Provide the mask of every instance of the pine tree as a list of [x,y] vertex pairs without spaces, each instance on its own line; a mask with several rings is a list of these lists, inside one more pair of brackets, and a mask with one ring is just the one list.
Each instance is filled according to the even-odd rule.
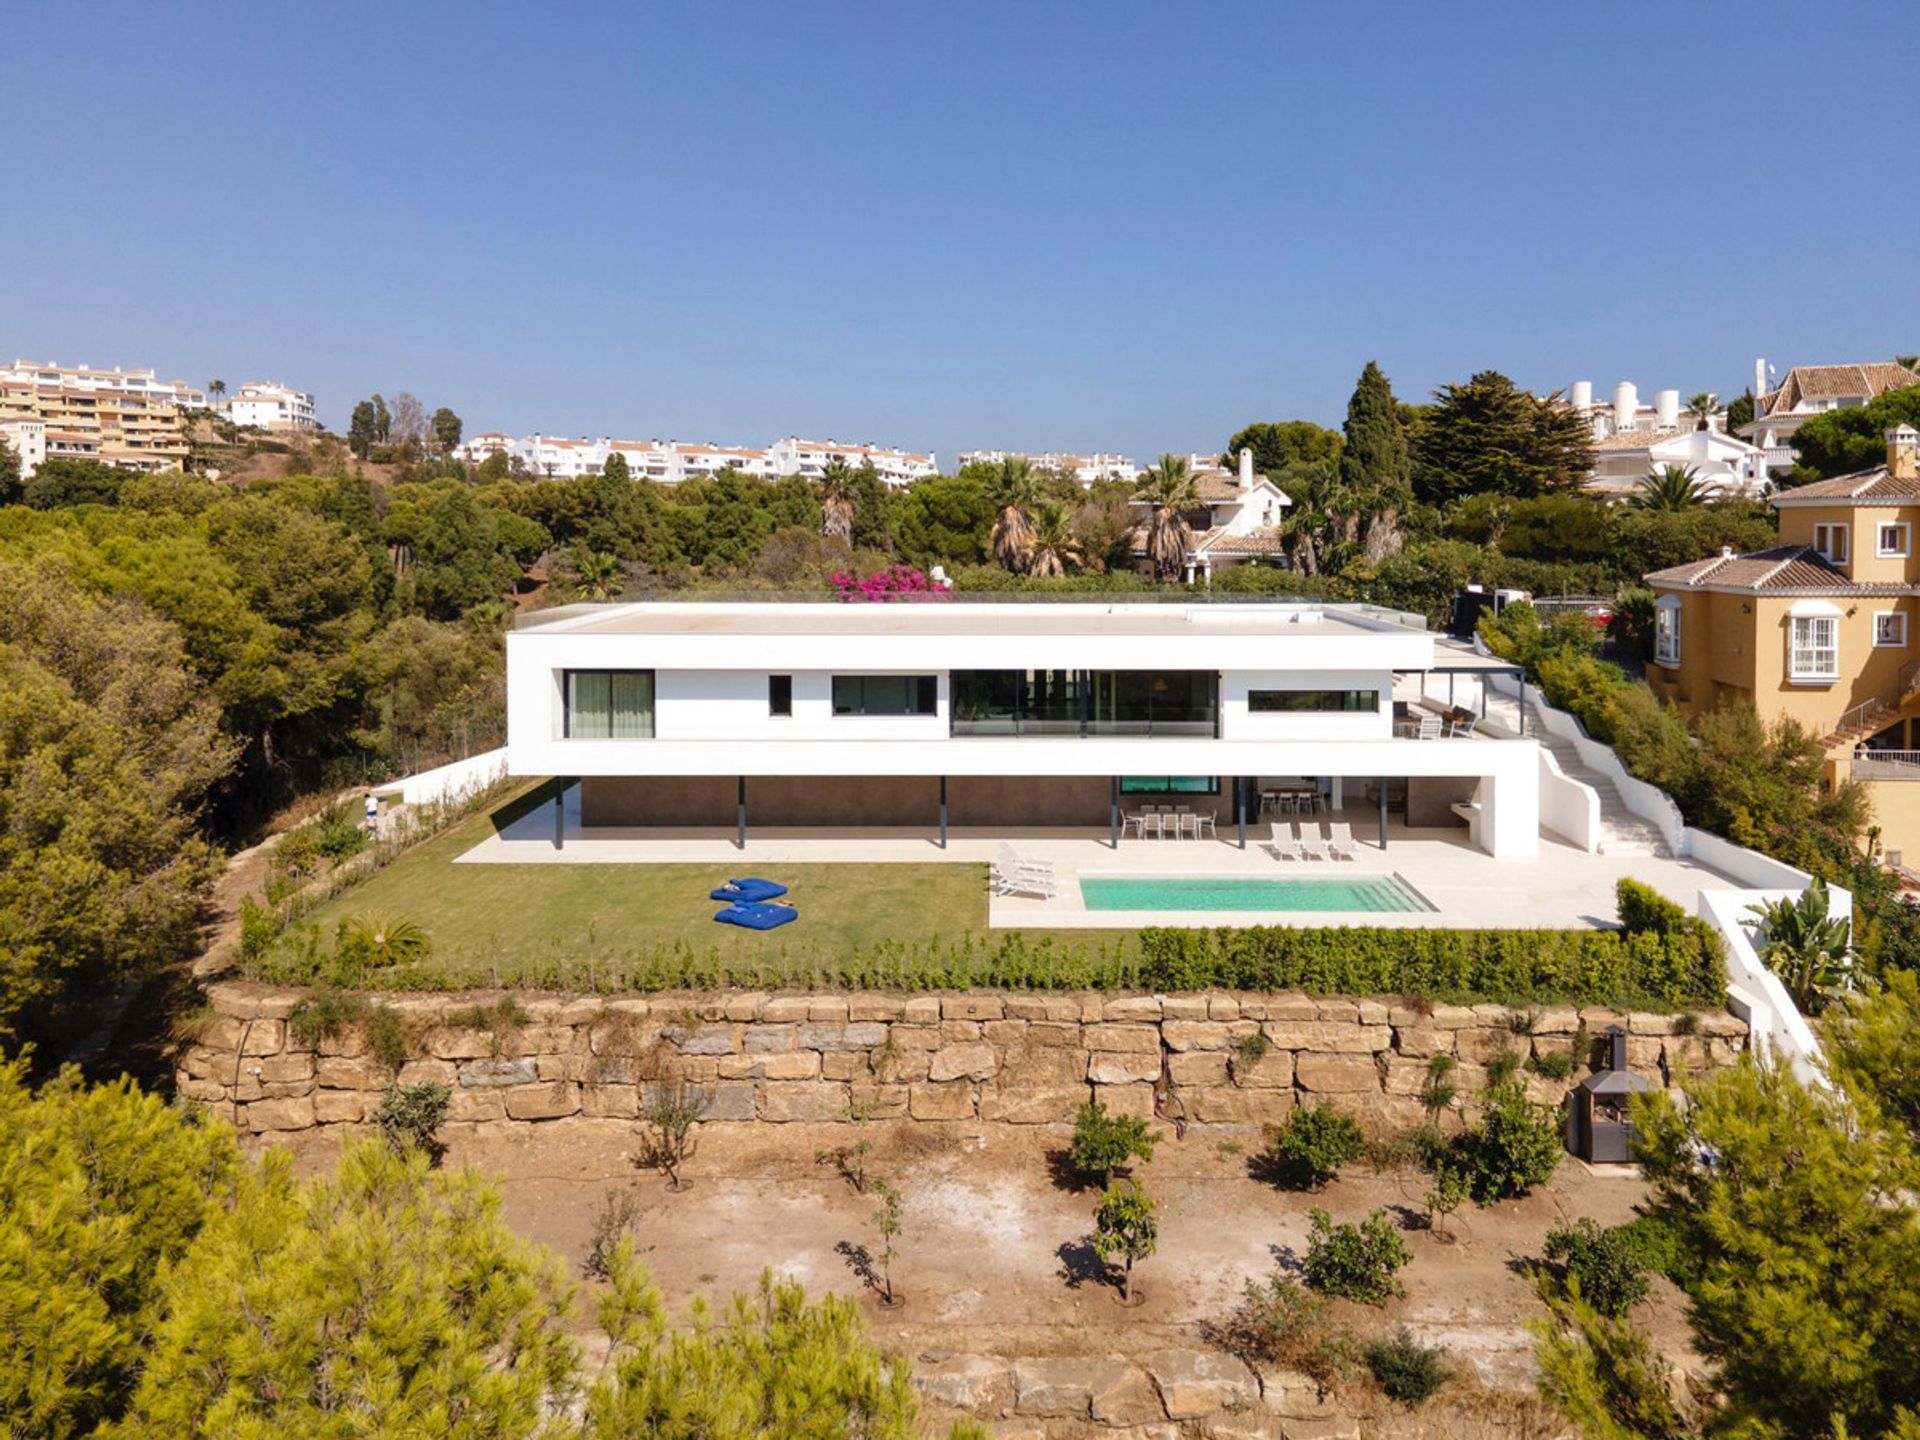
[[1339,463],[1340,487],[1357,525],[1365,559],[1373,564],[1398,552],[1403,542],[1400,526],[1401,511],[1411,498],[1411,465],[1407,438],[1390,382],[1374,361],[1366,363],[1349,403],[1344,429],[1345,443]]
[[1516,387],[1508,377],[1495,371],[1478,372],[1466,384],[1441,386],[1415,446],[1412,485],[1417,498],[1438,506],[1468,495],[1492,493],[1528,498],[1577,489],[1593,470],[1593,447],[1587,419],[1562,403],[1558,394],[1542,399]]
[[22,1437],[81,1435],[119,1413],[139,1371],[146,1336],[160,1309],[160,1270],[178,1260],[238,1182],[243,1165],[231,1131],[138,1091],[127,1081],[88,1089],[71,1070],[35,1093],[26,1086],[23,1063],[0,1064],[0,1432]]
[[417,1150],[401,1155],[371,1140],[348,1145],[333,1176],[300,1185],[283,1154],[268,1155],[243,1181],[234,1205],[210,1218],[178,1266],[160,1280],[165,1310],[126,1420],[114,1432],[127,1437],[218,1435],[250,1440],[298,1436],[321,1440],[369,1435],[540,1436],[557,1433],[549,1418],[573,1390],[579,1353],[565,1330],[571,1294],[558,1259],[512,1235],[500,1214],[498,1194],[476,1174],[437,1172]]

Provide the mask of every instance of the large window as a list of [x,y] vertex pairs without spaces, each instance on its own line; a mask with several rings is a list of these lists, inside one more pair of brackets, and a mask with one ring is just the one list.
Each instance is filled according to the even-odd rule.
[[1878,648],[1903,648],[1907,643],[1907,617],[1904,611],[1875,611],[1874,616],[1874,645]]
[[1789,659],[1789,679],[1822,681],[1838,679],[1838,616],[1816,615],[1794,615],[1790,618]]
[[1666,666],[1674,666],[1680,664],[1681,628],[1681,612],[1678,604],[1661,602],[1656,604],[1654,616],[1656,663]]
[[792,675],[770,675],[768,688],[769,700],[769,715],[773,717],[792,717]]
[[932,675],[835,675],[832,680],[833,713],[837,716],[929,716],[937,713],[937,677]]
[[1254,713],[1278,713],[1297,712],[1320,713],[1378,713],[1380,706],[1380,692],[1374,689],[1352,690],[1249,690],[1248,709]]
[[652,671],[566,671],[565,676],[565,738],[598,739],[648,738],[654,736],[654,676]]
[[1217,736],[1219,676],[1206,671],[1052,671],[955,671],[952,677],[952,733],[956,735],[1095,736]]
[[1214,795],[1220,793],[1219,777],[1169,776],[1124,776],[1119,780],[1122,794]]

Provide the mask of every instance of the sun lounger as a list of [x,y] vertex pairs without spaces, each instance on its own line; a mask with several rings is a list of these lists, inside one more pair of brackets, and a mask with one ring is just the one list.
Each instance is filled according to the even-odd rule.
[[1338,860],[1357,861],[1359,857],[1351,832],[1349,824],[1343,822],[1329,824],[1327,850],[1331,857]]
[[797,910],[790,906],[761,902],[745,902],[728,905],[713,916],[716,922],[738,926],[754,930],[770,930],[789,923],[798,918]]
[[1004,871],[996,867],[993,873],[993,882],[996,892],[1003,895],[1025,895],[1037,898],[1051,898],[1058,894],[1058,883],[1051,873],[1039,873],[1028,871]]
[[711,899],[750,903],[769,900],[788,893],[788,886],[759,877],[747,877],[729,880],[709,893]]
[[1304,832],[1296,825],[1297,845],[1297,853],[1302,860],[1328,860],[1332,858],[1331,852],[1322,839],[1320,833],[1320,827],[1316,824],[1312,824]]
[[1275,821],[1270,823],[1270,838],[1266,848],[1275,860],[1289,860],[1301,858],[1298,854],[1297,841],[1291,832],[1291,827],[1281,822]]

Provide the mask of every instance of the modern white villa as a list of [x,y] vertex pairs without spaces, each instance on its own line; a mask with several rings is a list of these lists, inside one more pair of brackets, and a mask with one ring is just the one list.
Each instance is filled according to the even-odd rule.
[[[1373,607],[1292,603],[1192,603],[648,603],[571,606],[522,616],[508,639],[508,769],[513,776],[577,778],[578,833],[747,840],[770,831],[909,836],[944,846],[950,833],[1079,835],[1115,845],[1153,833],[1253,847],[1289,816],[1348,826],[1357,844],[1384,847],[1394,829],[1452,830],[1465,845],[1496,857],[1532,857],[1540,847],[1542,759],[1535,740],[1445,700],[1459,652],[1444,655],[1420,618]],[[1440,694],[1425,701],[1421,677],[1438,679]]]

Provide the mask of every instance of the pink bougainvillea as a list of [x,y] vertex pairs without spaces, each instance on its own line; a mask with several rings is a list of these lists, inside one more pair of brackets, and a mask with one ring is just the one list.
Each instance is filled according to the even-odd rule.
[[862,577],[846,571],[837,572],[828,579],[842,602],[858,603],[922,602],[947,598],[951,593],[949,585],[931,580],[919,568],[903,565],[895,565]]

